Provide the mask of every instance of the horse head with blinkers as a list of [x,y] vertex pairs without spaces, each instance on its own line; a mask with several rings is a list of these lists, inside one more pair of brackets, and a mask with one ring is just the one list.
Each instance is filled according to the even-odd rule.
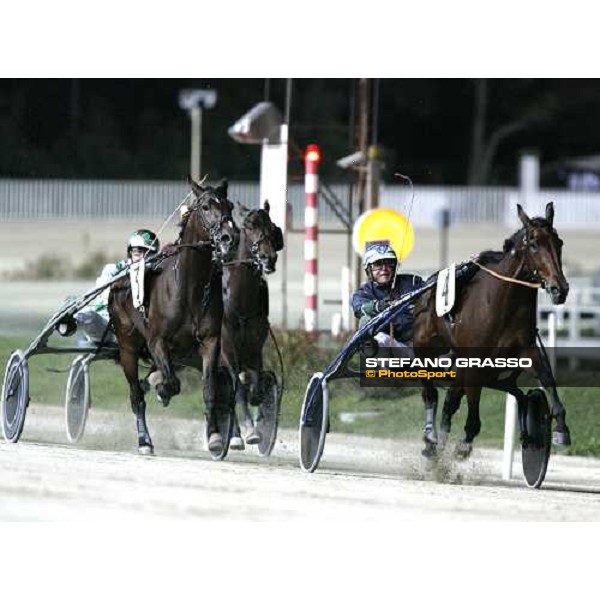
[[227,196],[228,188],[227,181],[223,180],[215,187],[203,185],[188,178],[195,199],[188,206],[185,214],[181,222],[180,243],[183,245],[207,239],[212,243],[213,259],[217,262],[222,262],[230,257],[237,248],[239,241],[239,232],[232,218],[233,205]]
[[257,270],[267,274],[274,273],[277,260],[277,253],[284,248],[282,229],[271,221],[270,214],[270,203],[266,200],[262,208],[250,210],[240,204],[241,213],[245,215],[241,227],[242,241],[240,245],[240,260],[249,261]]
[[549,294],[554,304],[563,304],[566,300],[569,290],[569,286],[562,270],[562,251],[563,243],[553,226],[554,212],[553,202],[547,203],[545,218],[539,217],[530,218],[519,203],[517,207],[518,216],[524,227],[505,241],[504,252],[520,258],[520,265],[515,277],[541,285]]

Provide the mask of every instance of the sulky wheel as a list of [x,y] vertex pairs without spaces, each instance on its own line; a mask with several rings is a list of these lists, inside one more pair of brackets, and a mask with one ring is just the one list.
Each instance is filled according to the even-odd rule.
[[299,432],[300,442],[300,464],[303,471],[311,473],[316,470],[323,452],[328,425],[328,398],[327,385],[321,372],[317,372],[312,377],[307,387],[301,411],[301,416]]
[[91,390],[88,365],[85,354],[75,357],[71,365],[67,382],[65,400],[65,422],[67,438],[72,443],[77,443],[83,435],[89,410]]
[[528,443],[522,446],[522,459],[523,471],[528,487],[539,488],[543,482],[545,477],[551,450],[551,417],[546,396],[543,390],[537,389],[528,391],[527,398],[527,430],[529,439]]
[[261,440],[258,444],[258,451],[260,456],[266,457],[270,455],[276,442],[279,418],[281,399],[281,391],[278,385],[275,374],[271,371],[266,371],[261,374],[261,403],[259,407],[259,415],[256,422],[256,428],[260,434]]
[[[222,460],[227,456],[234,424],[234,388],[229,371],[225,368],[219,368],[217,374],[218,388],[217,395],[222,400],[217,410],[217,425],[223,439],[223,447],[221,451],[209,451],[213,460]],[[208,443],[208,432],[206,426],[205,433],[205,438]]]
[[6,441],[16,443],[19,439],[23,429],[29,398],[29,371],[27,362],[21,350],[16,350],[11,355],[7,363],[2,390],[1,407],[2,432]]

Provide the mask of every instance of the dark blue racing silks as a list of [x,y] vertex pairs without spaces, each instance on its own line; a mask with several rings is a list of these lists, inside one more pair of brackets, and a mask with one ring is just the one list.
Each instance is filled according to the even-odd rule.
[[[424,282],[420,276],[407,274],[397,274],[392,290],[392,284],[380,284],[370,281],[363,284],[352,296],[352,305],[353,311],[361,326],[366,322],[386,308],[390,301],[397,300],[401,296],[422,286]],[[413,323],[413,304],[408,304],[396,317],[392,322],[394,338],[405,343],[411,340]]]

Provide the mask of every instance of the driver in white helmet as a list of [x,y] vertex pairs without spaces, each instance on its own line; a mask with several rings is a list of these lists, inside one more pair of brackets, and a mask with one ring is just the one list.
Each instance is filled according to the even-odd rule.
[[[157,254],[159,250],[159,241],[155,233],[147,229],[140,229],[133,232],[128,239],[127,250],[127,259],[118,262],[105,265],[96,281],[96,287],[100,286],[108,281],[129,265],[138,261],[142,258],[146,259]],[[108,299],[111,287],[107,287],[92,303],[73,315],[78,327],[84,334],[88,341],[97,344],[102,340],[109,322],[108,307]],[[116,343],[116,338],[112,332],[107,332],[105,341]]]
[[[368,280],[352,296],[352,305],[355,316],[359,319],[359,326],[363,325],[388,307],[392,301],[409,292],[420,287],[423,283],[422,278],[417,275],[397,273],[398,259],[388,239],[366,242],[363,263]],[[413,305],[408,305],[398,315],[386,330],[378,332],[375,337],[378,343],[383,346],[405,346],[410,345],[412,337],[413,317]]]

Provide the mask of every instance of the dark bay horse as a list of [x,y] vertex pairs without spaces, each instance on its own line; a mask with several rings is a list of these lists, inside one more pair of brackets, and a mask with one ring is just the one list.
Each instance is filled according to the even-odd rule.
[[[563,304],[570,289],[562,270],[562,242],[553,226],[554,210],[552,202],[547,204],[545,218],[538,217],[530,219],[519,204],[518,216],[524,226],[504,243],[503,252],[485,252],[471,265],[475,274],[468,281],[456,281],[456,300],[450,316],[437,317],[435,305],[435,292],[427,292],[416,302],[413,341],[415,354],[422,357],[449,353],[455,357],[474,356],[467,349],[477,348],[489,351],[489,357],[504,356],[509,352],[518,357],[531,358],[533,373],[543,386],[551,389],[552,415],[556,422],[553,438],[555,444],[570,445],[570,434],[566,422],[566,412],[559,399],[552,371],[536,344],[537,299],[539,286],[549,293],[554,304]],[[522,442],[527,444],[527,397],[518,387],[516,381],[522,371],[518,369],[502,371],[495,369],[484,372],[477,369],[457,369],[457,377],[449,387],[442,413],[440,443],[444,443],[450,430],[452,416],[458,410],[462,396],[467,395],[468,409],[464,439],[457,448],[457,454],[465,458],[471,452],[473,440],[480,431],[479,403],[482,387],[497,389],[513,394],[517,398]],[[425,382],[423,392],[426,414],[424,434],[425,456],[434,455],[438,439],[435,422],[437,403],[437,391],[431,383]]]
[[203,396],[205,405],[209,451],[219,452],[223,447],[223,432],[219,432],[217,421],[220,410],[229,410],[218,395],[217,374],[223,308],[221,293],[220,263],[227,260],[239,243],[239,232],[232,219],[233,204],[227,199],[227,183],[223,182],[215,187],[196,183],[190,180],[194,199],[182,221],[179,238],[155,271],[149,270],[146,277],[145,305],[143,312],[133,307],[129,282],[113,287],[109,299],[109,310],[118,340],[120,352],[120,361],[129,385],[131,406],[136,417],[139,453],[152,454],[153,446],[146,422],[144,393],[138,378],[138,358],[148,351],[156,368],[160,371],[162,381],[157,386],[157,394],[165,404],[180,391],[180,383],[173,366],[173,358],[201,357],[203,377]]
[[[263,208],[255,210],[241,209],[245,215],[240,231],[240,241],[236,257],[224,264],[222,284],[224,309],[222,335],[222,353],[223,361],[237,380],[236,391],[236,406],[240,409],[246,432],[245,441],[249,444],[258,444],[261,440],[260,432],[256,428],[248,405],[259,403],[260,376],[263,370],[263,348],[269,332],[269,309],[268,286],[264,276],[274,272],[278,253],[283,247],[282,230],[271,221],[269,202],[265,201]],[[242,450],[244,446],[238,421],[236,417],[231,444],[232,449]]]

